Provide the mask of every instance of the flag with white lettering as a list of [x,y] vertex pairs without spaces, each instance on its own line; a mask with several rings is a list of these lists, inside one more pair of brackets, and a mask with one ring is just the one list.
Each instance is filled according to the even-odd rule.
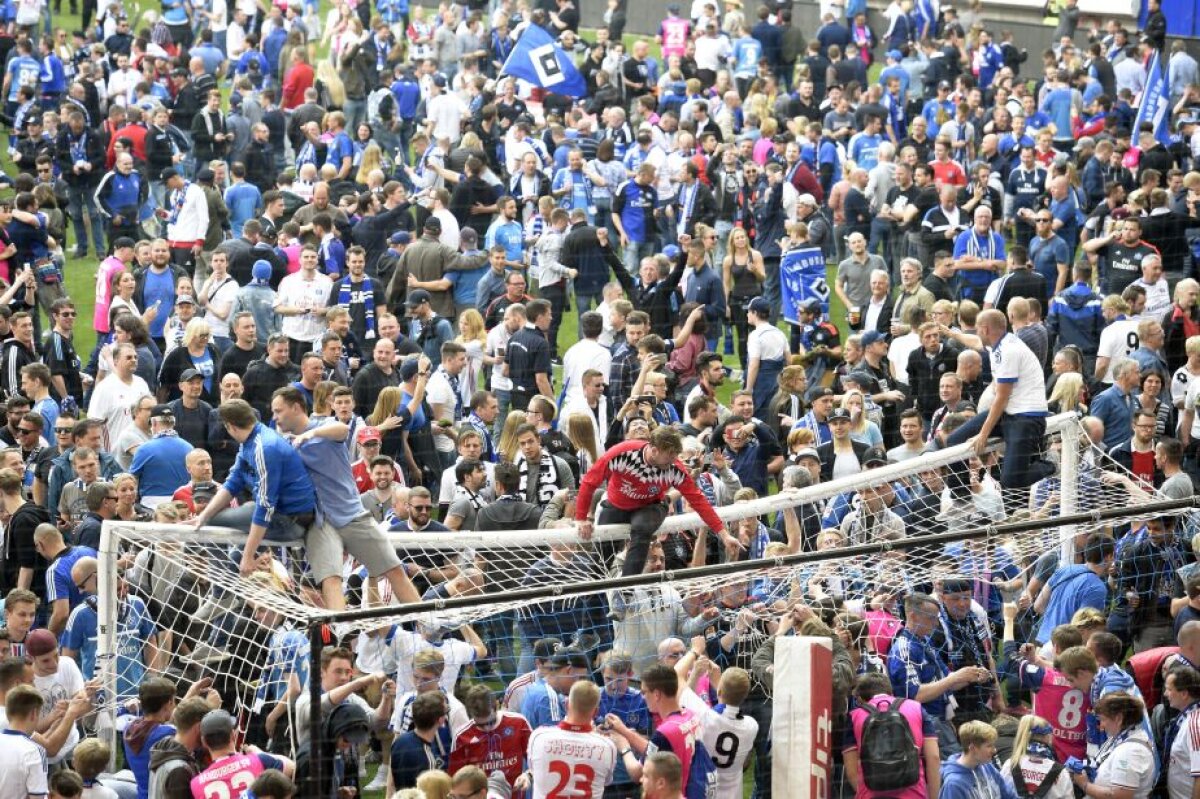
[[555,93],[577,98],[587,95],[586,82],[569,55],[562,50],[544,29],[535,24],[529,24],[518,40],[502,69],[502,74],[516,77]]
[[1140,130],[1143,122],[1152,122],[1154,138],[1165,147],[1169,147],[1171,143],[1169,125],[1171,113],[1170,94],[1167,64],[1163,61],[1161,51],[1156,51],[1153,55],[1147,71],[1145,86],[1138,107],[1138,111],[1134,127],[1135,131]]

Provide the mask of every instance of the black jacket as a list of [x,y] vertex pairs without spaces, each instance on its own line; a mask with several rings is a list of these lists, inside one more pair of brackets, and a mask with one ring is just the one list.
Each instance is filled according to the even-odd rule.
[[[716,204],[711,190],[697,179],[695,198],[692,204],[691,214],[688,218],[685,226],[678,231],[690,236],[694,236],[696,225],[702,223],[711,227],[716,223]],[[677,221],[682,218],[683,209],[677,196],[675,203]],[[679,193],[682,194],[682,186]]]
[[[80,188],[94,186],[105,172],[105,153],[104,144],[100,136],[86,129],[78,136],[73,133],[68,125],[60,130],[56,145],[56,159],[63,178],[69,186]],[[92,164],[91,172],[74,173],[73,166],[75,160],[73,148],[82,148],[85,160]]]
[[254,407],[262,418],[270,418],[270,403],[274,391],[298,379],[300,375],[299,366],[289,361],[281,367],[275,367],[264,358],[249,365],[243,377],[244,390],[243,399]]
[[[817,452],[820,463],[820,471],[821,481],[825,482],[833,479],[833,469],[836,458],[834,444],[831,440],[817,447]],[[866,444],[858,441],[851,441],[854,454],[861,464],[862,459],[869,448]]]
[[923,348],[919,347],[910,353],[907,364],[907,372],[909,380],[909,393],[924,417],[928,419],[941,404],[939,397],[939,386],[942,375],[956,371],[958,351],[944,343],[937,355],[932,359],[926,356]]
[[634,307],[647,313],[650,317],[652,332],[666,339],[671,337],[675,317],[678,311],[679,301],[676,291],[685,269],[686,259],[681,254],[668,277],[644,287],[640,280],[636,282],[613,252],[611,246],[600,248],[618,281],[629,297]]

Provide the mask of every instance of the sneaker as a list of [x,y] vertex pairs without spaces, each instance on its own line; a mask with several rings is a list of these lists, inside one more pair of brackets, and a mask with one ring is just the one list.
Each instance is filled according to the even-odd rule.
[[75,258],[83,258],[87,257],[87,250],[76,247],[70,253],[70,257]]
[[362,792],[384,791],[387,786],[387,769],[380,767],[376,772],[374,778],[366,785],[362,787]]

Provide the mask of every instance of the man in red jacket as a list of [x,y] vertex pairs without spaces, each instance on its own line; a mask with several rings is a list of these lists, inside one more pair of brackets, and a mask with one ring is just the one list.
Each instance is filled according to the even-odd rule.
[[[627,441],[608,450],[589,470],[582,480],[576,504],[576,525],[582,540],[590,540],[593,532],[592,497],[601,484],[607,483],[605,498],[600,504],[598,522],[602,524],[630,523],[631,533],[623,567],[623,575],[642,574],[652,538],[670,512],[668,490],[675,488],[730,550],[738,549],[738,544],[678,458],[682,450],[682,436],[676,429],[664,426],[656,429],[647,441]],[[606,564],[614,553],[607,541],[601,548]]]

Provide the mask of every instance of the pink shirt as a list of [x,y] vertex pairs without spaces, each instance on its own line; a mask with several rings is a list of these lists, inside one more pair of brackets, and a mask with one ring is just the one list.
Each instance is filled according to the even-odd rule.
[[[927,717],[921,704],[913,700],[903,700],[880,694],[871,699],[870,704],[877,708],[887,709],[892,702],[901,702],[896,708],[908,721],[917,749],[921,753],[926,736],[936,735],[931,719],[928,728],[926,722]],[[917,783],[909,788],[878,794],[868,788],[860,776],[856,799],[872,799],[885,796],[891,799],[927,799],[925,764],[923,755],[920,759],[920,777]],[[865,722],[869,714],[867,710],[857,708],[850,712],[851,727],[847,739],[842,751],[857,750]]]
[[264,770],[263,762],[259,756],[236,753],[215,761],[207,768],[191,780],[190,786],[193,799],[235,799],[243,794]]
[[99,264],[96,281],[95,302],[93,321],[94,329],[99,333],[108,333],[110,329],[109,324],[109,313],[112,297],[112,279],[114,275],[126,269],[125,264],[115,256],[108,256]]

